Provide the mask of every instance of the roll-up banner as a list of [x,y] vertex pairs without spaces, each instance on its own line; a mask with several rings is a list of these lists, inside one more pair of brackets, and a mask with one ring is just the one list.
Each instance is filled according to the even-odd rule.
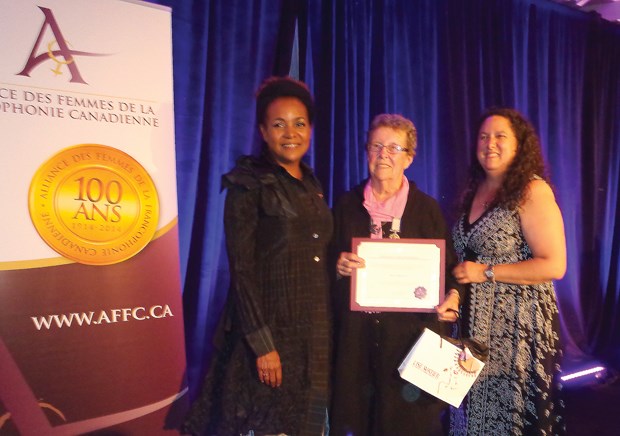
[[70,435],[101,431],[105,434],[173,434],[186,405],[185,357],[178,249],[172,74],[171,13],[170,9],[137,1],[107,0],[0,0],[0,196],[2,203],[0,219],[0,434],[45,435]]

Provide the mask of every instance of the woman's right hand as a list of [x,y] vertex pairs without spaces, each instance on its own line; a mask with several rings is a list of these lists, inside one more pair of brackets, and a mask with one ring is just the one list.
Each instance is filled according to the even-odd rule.
[[351,276],[353,270],[359,268],[365,268],[365,263],[364,259],[360,258],[356,254],[348,252],[342,252],[340,255],[336,265],[337,273],[341,276],[347,277]]

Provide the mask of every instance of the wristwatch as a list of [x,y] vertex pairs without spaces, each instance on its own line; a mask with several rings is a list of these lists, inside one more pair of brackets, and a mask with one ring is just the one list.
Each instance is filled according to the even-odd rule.
[[494,266],[492,265],[488,265],[484,273],[486,277],[487,281],[489,281],[493,283],[495,283],[495,279]]

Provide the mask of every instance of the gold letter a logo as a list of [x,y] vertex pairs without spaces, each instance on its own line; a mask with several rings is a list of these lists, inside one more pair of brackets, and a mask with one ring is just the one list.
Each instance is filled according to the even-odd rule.
[[[77,52],[70,50],[50,9],[38,6],[45,16],[45,20],[42,25],[39,34],[26,64],[22,71],[17,74],[29,77],[32,70],[41,63],[49,59],[57,63],[57,67],[52,70],[55,74],[60,74],[60,68],[62,64],[66,64],[72,75],[70,82],[87,84],[81,76],[74,59],[73,54],[84,54],[93,55],[89,53]],[[40,45],[47,26],[49,26],[51,31],[55,37],[55,41],[58,46],[58,50],[52,50],[52,46],[53,42],[48,45],[48,50],[44,53],[36,55]],[[64,62],[58,60],[59,57],[64,58]]]

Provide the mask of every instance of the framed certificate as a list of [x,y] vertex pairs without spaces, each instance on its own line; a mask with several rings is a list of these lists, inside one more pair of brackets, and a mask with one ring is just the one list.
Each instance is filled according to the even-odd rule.
[[352,311],[407,312],[434,312],[434,307],[443,301],[445,292],[445,239],[386,239],[352,238],[352,251],[365,260],[365,268],[354,269],[351,279],[351,296],[350,307]]

